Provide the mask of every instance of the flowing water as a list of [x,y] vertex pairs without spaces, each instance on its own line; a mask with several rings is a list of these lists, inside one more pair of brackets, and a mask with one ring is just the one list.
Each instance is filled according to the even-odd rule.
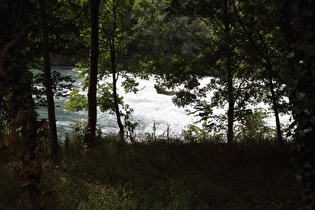
[[[131,121],[136,121],[139,125],[136,130],[136,133],[142,134],[147,133],[153,133],[155,128],[157,136],[162,134],[166,135],[168,127],[170,136],[174,137],[178,137],[187,125],[195,123],[199,118],[185,114],[185,108],[179,108],[172,103],[172,96],[157,94],[156,90],[154,87],[155,82],[154,79],[146,80],[136,79],[140,83],[137,89],[141,90],[137,94],[131,93],[126,94],[120,84],[122,80],[118,80],[118,94],[124,97],[125,104],[129,104],[134,111],[131,116]],[[66,96],[55,100],[57,127],[59,139],[64,139],[65,134],[73,132],[72,125],[76,124],[78,121],[85,122],[87,118],[87,111],[80,111],[74,112],[68,111],[59,105],[66,103],[68,96]],[[118,132],[118,128],[115,115],[108,113],[109,112],[103,113],[98,110],[98,127],[101,129],[103,133],[112,132]],[[59,72],[63,75],[70,75],[75,80],[74,87],[80,89],[82,81],[78,78],[79,74],[73,67],[57,66],[53,66],[52,69]],[[47,118],[47,109],[38,109],[38,111],[40,118]],[[270,116],[266,121],[270,125],[274,126],[274,117]],[[282,116],[281,120],[287,123],[289,120],[289,116]],[[202,84],[208,82],[209,78],[205,78],[201,83]],[[215,112],[224,112],[224,110],[217,109]],[[81,91],[82,94],[86,94],[86,91]],[[267,106],[263,105],[261,106],[267,109]]]

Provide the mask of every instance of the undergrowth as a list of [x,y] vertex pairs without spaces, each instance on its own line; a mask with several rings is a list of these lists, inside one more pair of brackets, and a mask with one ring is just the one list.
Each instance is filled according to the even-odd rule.
[[[47,200],[46,209],[199,209],[295,209],[299,208],[301,198],[299,186],[295,181],[295,171],[290,162],[290,146],[286,145],[281,148],[273,144],[261,144],[243,145],[239,144],[232,146],[222,143],[200,142],[181,143],[177,142],[159,142],[124,144],[118,141],[116,137],[106,137],[99,140],[98,146],[94,149],[87,150],[79,146],[73,138],[67,144],[62,146],[62,161],[58,167],[52,166],[47,162],[43,163],[44,171],[43,182],[51,195]],[[6,167],[2,163],[0,179],[0,209],[14,209],[14,203],[18,203],[17,186]]]

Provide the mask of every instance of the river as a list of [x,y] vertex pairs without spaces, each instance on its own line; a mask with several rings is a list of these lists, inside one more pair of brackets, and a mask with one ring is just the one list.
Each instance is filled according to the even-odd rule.
[[[125,104],[129,104],[134,111],[131,116],[131,121],[136,121],[139,125],[136,130],[136,134],[153,133],[155,124],[156,135],[166,134],[167,129],[169,128],[169,133],[171,137],[179,137],[182,131],[187,125],[192,124],[198,120],[198,118],[193,116],[187,115],[184,108],[180,108],[174,105],[172,101],[172,96],[157,94],[156,90],[154,87],[155,82],[153,78],[146,80],[137,79],[140,91],[136,94],[132,93],[125,94],[124,90],[121,86],[121,80],[118,80],[118,94],[124,97]],[[68,96],[55,99],[57,127],[58,135],[60,141],[64,139],[66,133],[72,133],[72,125],[76,124],[78,121],[85,122],[87,118],[87,111],[76,111],[78,112],[67,111],[62,105],[68,100]],[[118,132],[118,128],[115,115],[108,113],[103,113],[98,110],[98,115],[97,119],[99,128],[101,129],[103,133],[114,133]],[[74,87],[80,89],[82,81],[78,78],[79,74],[74,67],[60,66],[53,66],[52,70],[60,72],[63,75],[69,75],[75,80]],[[47,118],[47,109],[43,108],[38,110],[39,117],[40,119]],[[270,125],[274,126],[274,117],[270,116],[266,121]],[[289,122],[289,116],[281,116],[281,121],[287,123]],[[209,79],[205,78],[201,83],[206,83]],[[215,112],[224,112],[224,110],[217,109]],[[86,94],[86,91],[81,91],[82,94]],[[261,107],[267,108],[266,104]]]

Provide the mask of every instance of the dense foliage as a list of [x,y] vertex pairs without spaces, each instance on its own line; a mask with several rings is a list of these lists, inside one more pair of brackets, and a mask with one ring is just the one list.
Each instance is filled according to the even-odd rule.
[[294,160],[297,164],[299,169],[299,179],[303,185],[305,207],[312,210],[315,206],[315,165],[314,148],[315,150],[314,139],[315,125],[314,116],[315,98],[314,100],[315,76],[314,61],[315,57],[314,38],[315,33],[313,23],[315,16],[313,9],[315,6],[315,1],[287,1],[285,2],[280,2],[283,16],[288,20],[284,23],[283,30],[287,35],[287,39],[291,46],[291,50],[289,58],[291,59],[293,68],[291,74],[295,76],[291,80],[290,85],[293,87],[291,92],[290,99],[293,106],[293,113],[297,127],[294,136],[295,141],[294,156]]

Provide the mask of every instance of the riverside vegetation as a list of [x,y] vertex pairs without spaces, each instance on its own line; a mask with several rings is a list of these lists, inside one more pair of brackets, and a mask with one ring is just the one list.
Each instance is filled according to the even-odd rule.
[[[187,143],[169,139],[168,141],[161,139],[138,142],[130,144],[121,143],[119,136],[107,136],[98,139],[98,147],[86,150],[81,143],[84,136],[77,135],[69,138],[61,145],[61,160],[59,165],[51,165],[48,160],[49,155],[44,153],[42,182],[45,191],[46,209],[297,209],[300,205],[300,186],[294,177],[296,173],[290,162],[290,144],[280,146],[271,142],[246,144],[240,143],[233,145],[210,141],[197,142],[193,141]],[[15,209],[18,205],[23,206],[24,198],[17,190],[19,183],[10,175],[10,165],[1,163],[0,186],[0,209]]]

